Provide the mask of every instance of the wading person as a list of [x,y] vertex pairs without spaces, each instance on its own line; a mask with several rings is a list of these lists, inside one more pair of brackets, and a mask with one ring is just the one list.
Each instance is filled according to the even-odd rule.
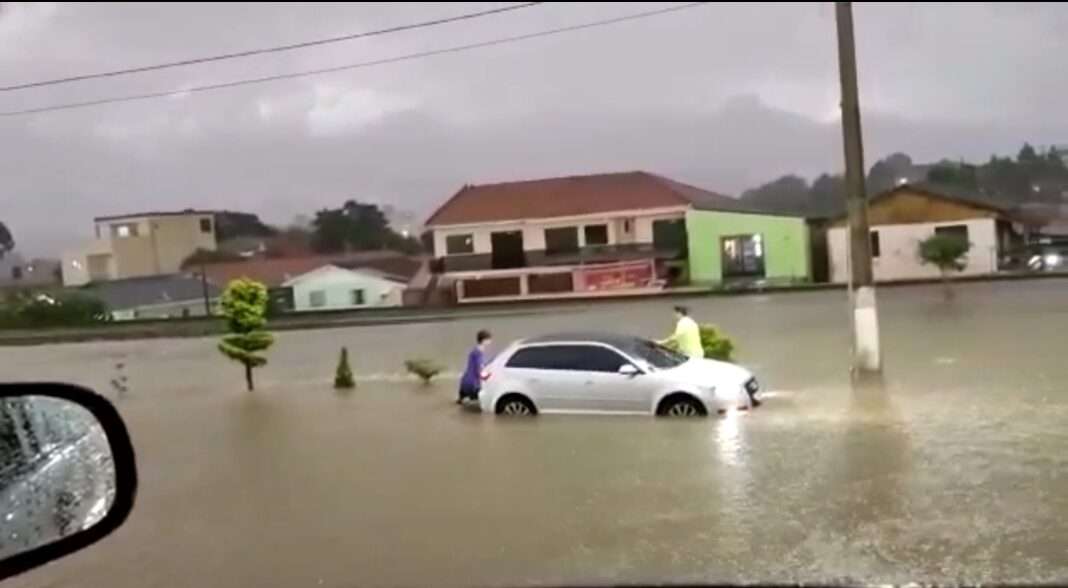
[[488,330],[479,330],[476,336],[476,346],[468,353],[465,369],[460,380],[459,393],[456,404],[462,404],[465,399],[478,399],[482,381],[482,373],[485,366],[485,353],[492,341],[491,334]]
[[676,319],[676,326],[673,334],[666,339],[659,341],[660,345],[674,345],[678,351],[691,358],[704,358],[704,351],[701,343],[699,326],[689,315],[688,309],[684,306],[675,306],[674,311]]

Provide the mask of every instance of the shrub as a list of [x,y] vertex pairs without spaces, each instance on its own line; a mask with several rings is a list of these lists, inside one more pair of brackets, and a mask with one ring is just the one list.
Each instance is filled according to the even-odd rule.
[[266,324],[267,290],[263,284],[249,279],[238,279],[230,282],[222,296],[221,306],[230,334],[224,336],[218,346],[219,352],[244,366],[247,386],[251,392],[254,388],[252,369],[267,364],[267,359],[259,353],[269,348],[274,342],[273,335],[263,330]]
[[80,293],[66,293],[54,296],[43,294],[21,294],[11,297],[0,311],[0,326],[17,327],[76,326],[87,326],[111,321],[111,316],[105,304],[97,298]]
[[706,358],[724,361],[731,361],[734,349],[734,345],[731,339],[719,330],[715,325],[709,324],[703,324],[699,326],[701,342]]
[[407,371],[421,379],[424,384],[429,384],[432,379],[442,372],[442,367],[433,361],[428,359],[417,358],[406,360],[404,364]]
[[336,370],[334,384],[335,388],[340,389],[350,389],[355,387],[355,384],[352,371],[349,364],[347,348],[342,346],[339,362]]
[[971,243],[967,239],[952,235],[942,235],[936,234],[918,243],[917,254],[923,264],[935,265],[939,270],[944,289],[944,295],[947,300],[952,299],[954,295],[950,281],[951,272],[958,272],[963,270],[967,264],[966,256],[971,247]]

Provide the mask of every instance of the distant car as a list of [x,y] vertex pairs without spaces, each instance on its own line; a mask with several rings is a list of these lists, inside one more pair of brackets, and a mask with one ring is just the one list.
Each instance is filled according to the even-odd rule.
[[543,412],[581,412],[642,413],[677,417],[700,416],[735,408],[744,409],[752,407],[760,387],[751,371],[730,363],[706,359],[692,359],[645,339],[631,336],[596,333],[565,333],[520,340],[508,347],[487,366],[479,399],[482,410],[500,415],[532,415]]

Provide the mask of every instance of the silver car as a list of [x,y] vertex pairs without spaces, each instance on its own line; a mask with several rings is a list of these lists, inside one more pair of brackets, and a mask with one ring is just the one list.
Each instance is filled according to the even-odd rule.
[[691,359],[648,340],[632,336],[596,333],[565,333],[532,338],[513,343],[491,362],[483,374],[484,383],[479,399],[482,410],[500,415],[530,415],[545,412],[641,413],[665,416],[701,416],[734,408],[745,409],[753,406],[759,386],[752,373],[736,364],[706,359]]

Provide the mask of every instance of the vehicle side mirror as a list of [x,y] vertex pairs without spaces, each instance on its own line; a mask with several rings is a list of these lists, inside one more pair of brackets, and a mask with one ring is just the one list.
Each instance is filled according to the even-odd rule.
[[26,571],[85,548],[111,533],[125,521],[134,504],[137,482],[134,452],[125,426],[117,411],[108,400],[88,390],[71,385],[26,383],[22,384],[0,384],[0,580]]
[[631,377],[638,376],[641,372],[637,367],[630,363],[626,363],[621,366],[618,371],[619,374]]

